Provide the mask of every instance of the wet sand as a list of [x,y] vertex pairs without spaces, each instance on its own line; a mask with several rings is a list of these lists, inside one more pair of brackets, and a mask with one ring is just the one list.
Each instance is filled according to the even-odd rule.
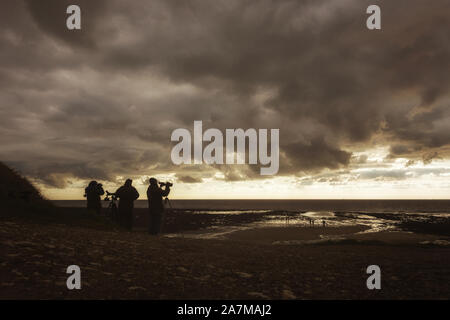
[[282,241],[315,240],[331,236],[349,236],[362,231],[370,229],[368,226],[354,226],[332,227],[291,227],[288,226],[284,227],[267,227],[255,228],[233,232],[229,234],[225,237],[231,240],[265,244],[270,244],[277,241]]
[[242,230],[229,233],[225,235],[225,239],[256,244],[289,245],[318,244],[330,242],[336,243],[343,242],[351,242],[363,244],[397,245],[429,245],[433,244],[443,246],[450,247],[450,237],[430,234],[419,234],[398,230],[392,231],[370,232],[363,231],[370,231],[370,227],[362,225],[354,226],[332,227],[317,227],[313,228],[309,227],[265,227]]
[[362,241],[378,241],[386,244],[397,245],[414,245],[427,244],[427,242],[432,242],[442,240],[442,245],[445,245],[446,241],[450,246],[450,238],[446,236],[442,236],[429,234],[418,234],[410,232],[400,231],[381,231],[383,232],[378,232],[357,234],[349,236],[350,239],[354,239]]

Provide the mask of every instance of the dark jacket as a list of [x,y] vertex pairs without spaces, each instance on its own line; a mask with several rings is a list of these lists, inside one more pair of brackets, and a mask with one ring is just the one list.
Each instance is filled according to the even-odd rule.
[[87,207],[90,209],[97,209],[101,207],[101,200],[100,196],[104,194],[104,191],[102,187],[98,185],[91,185],[85,188],[85,193],[87,200]]
[[169,194],[170,190],[171,189],[167,189],[163,190],[159,186],[155,185],[150,185],[147,190],[147,196],[149,204],[149,210],[151,214],[156,213],[161,213],[164,211],[163,198],[164,197],[165,197]]
[[122,210],[133,209],[135,200],[138,199],[139,195],[138,191],[132,186],[121,186],[115,193],[117,194],[116,195],[119,199],[119,210]]

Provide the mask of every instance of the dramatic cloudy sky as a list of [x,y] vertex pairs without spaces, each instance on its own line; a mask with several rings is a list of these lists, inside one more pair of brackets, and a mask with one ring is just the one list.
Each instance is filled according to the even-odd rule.
[[[450,0],[398,0],[394,1],[358,0],[204,0],[193,1],[57,0],[1,0],[0,8],[0,159],[32,179],[50,199],[81,199],[84,185],[92,178],[101,181],[110,189],[117,187],[128,177],[133,178],[142,195],[149,175],[175,182],[173,198],[450,198]],[[258,166],[236,165],[220,166],[194,165],[174,166],[170,159],[170,133],[177,128],[192,129],[194,120],[203,120],[204,128],[280,128],[280,171],[276,176],[261,178]],[[366,27],[366,7],[377,3],[382,9],[382,31],[369,31]],[[82,12],[82,31],[66,30],[66,6],[78,3]]]

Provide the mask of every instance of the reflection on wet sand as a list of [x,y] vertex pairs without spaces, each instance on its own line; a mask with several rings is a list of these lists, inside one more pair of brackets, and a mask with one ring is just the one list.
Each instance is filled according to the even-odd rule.
[[[264,211],[256,221],[241,223],[237,221],[235,225],[221,225],[218,218],[217,223],[196,231],[166,234],[166,237],[181,237],[201,239],[211,239],[234,240],[278,244],[293,244],[320,243],[330,241],[341,241],[351,239],[359,241],[375,241],[419,243],[421,241],[435,241],[443,236],[425,236],[405,231],[400,228],[405,222],[418,221],[432,223],[437,219],[449,219],[449,214],[391,213],[345,212],[317,211],[300,212],[284,211]],[[236,210],[231,212],[226,211],[227,214],[237,215],[249,212]],[[225,212],[202,211],[202,214],[222,214]]]

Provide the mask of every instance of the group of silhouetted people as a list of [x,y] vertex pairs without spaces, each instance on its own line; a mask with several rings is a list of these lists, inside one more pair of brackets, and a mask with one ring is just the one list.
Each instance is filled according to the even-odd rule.
[[[148,232],[153,235],[156,235],[160,233],[162,228],[165,208],[164,209],[163,198],[168,196],[170,192],[170,187],[168,184],[164,184],[164,190],[158,185],[158,181],[154,178],[149,178],[149,186],[147,190],[147,194],[149,210],[149,221]],[[119,225],[131,231],[132,230],[134,217],[133,215],[134,203],[139,197],[139,193],[132,185],[132,179],[127,179],[124,184],[116,190],[115,197],[119,199],[117,222]],[[100,184],[95,181],[91,181],[85,189],[85,196],[87,199],[87,209],[96,212],[94,213],[101,214],[101,196],[105,193],[101,184]]]

